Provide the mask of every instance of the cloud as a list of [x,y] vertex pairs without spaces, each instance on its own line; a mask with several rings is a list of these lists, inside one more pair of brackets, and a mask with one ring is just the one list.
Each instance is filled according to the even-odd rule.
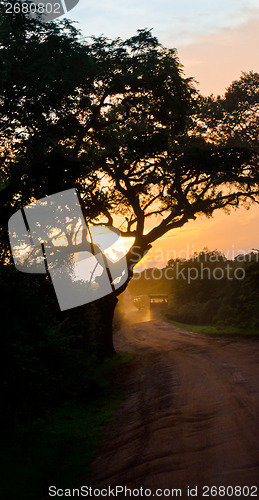
[[129,2],[125,0],[97,0],[93,2],[81,0],[70,13],[71,17],[80,22],[80,26],[85,36],[103,34],[109,37],[115,38],[119,36],[123,38],[133,35],[137,29],[146,27],[153,28],[155,33],[163,44],[168,45],[169,40],[173,40],[173,47],[195,41],[200,34],[207,35],[213,33],[217,33],[220,29],[234,27],[239,25],[250,18],[254,9],[258,8],[258,0],[217,0],[217,2],[209,2],[205,0],[133,0]]

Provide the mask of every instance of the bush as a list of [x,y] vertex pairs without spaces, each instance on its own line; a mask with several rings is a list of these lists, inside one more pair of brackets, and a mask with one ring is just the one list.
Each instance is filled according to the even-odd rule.
[[32,414],[37,414],[52,406],[56,406],[62,401],[73,398],[87,399],[94,396],[97,390],[94,372],[96,363],[95,344],[94,337],[96,325],[96,312],[92,304],[64,312],[60,312],[52,285],[46,277],[28,275],[18,272],[11,266],[0,266],[0,289],[4,290],[0,304],[1,326],[1,398],[2,418],[9,419],[15,414],[19,418]]

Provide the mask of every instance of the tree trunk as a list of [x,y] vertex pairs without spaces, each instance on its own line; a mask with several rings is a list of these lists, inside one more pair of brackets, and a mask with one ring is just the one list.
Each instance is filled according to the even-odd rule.
[[97,349],[98,355],[102,358],[109,356],[112,356],[116,352],[114,348],[113,341],[113,319],[115,310],[118,300],[115,294],[111,294],[104,297],[95,302],[96,307],[98,314],[98,324],[96,334],[96,339]]

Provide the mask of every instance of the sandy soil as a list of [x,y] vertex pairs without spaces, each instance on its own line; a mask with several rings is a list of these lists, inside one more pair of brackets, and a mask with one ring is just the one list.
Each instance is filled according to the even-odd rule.
[[[124,327],[116,336],[115,342],[118,352],[136,352],[136,358],[131,363],[120,368],[119,377],[114,383],[125,391],[126,398],[116,412],[115,419],[106,427],[103,441],[93,465],[92,486],[100,488],[122,484],[132,488],[150,488],[153,492],[158,488],[182,488],[182,498],[187,498],[186,485],[199,488],[198,498],[202,498],[203,485],[247,486],[258,485],[259,471],[259,364],[259,343],[256,339],[212,338],[186,331],[164,322],[157,320]],[[116,498],[126,498],[122,495]]]

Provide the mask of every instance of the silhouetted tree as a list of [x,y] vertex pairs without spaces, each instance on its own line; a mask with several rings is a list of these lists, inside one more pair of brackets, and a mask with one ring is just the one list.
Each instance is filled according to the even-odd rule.
[[259,74],[252,72],[243,72],[239,80],[234,81],[227,89],[223,96],[216,96],[202,97],[198,100],[197,127],[197,132],[206,137],[208,136],[216,142],[232,147],[245,147],[258,152],[259,125],[258,121],[259,103]]
[[[133,237],[134,241],[127,254],[128,279],[125,284],[97,304],[104,321],[103,350],[112,353],[112,320],[118,294],[122,293],[132,276],[134,266],[150,248],[153,242],[171,230],[182,226],[200,214],[211,215],[216,210],[258,200],[258,173],[255,148],[242,143],[236,145],[227,139],[229,132],[224,131],[222,112],[211,126],[204,108],[200,119],[202,107],[190,79],[184,77],[175,50],[164,48],[149,30],[139,30],[137,35],[125,40],[109,40],[103,37],[94,38],[89,42],[80,39],[79,33],[66,21],[59,23],[45,23],[40,20],[32,21],[20,15],[15,15],[10,19],[3,15],[1,22],[3,28],[0,48],[2,85],[0,94],[3,131],[3,154],[2,227],[6,224],[8,215],[33,199],[73,186],[77,188],[86,219],[93,224],[119,225],[123,237]],[[232,98],[233,110],[238,121],[233,94]],[[207,130],[199,130],[199,124]],[[216,134],[217,127],[223,130]]]

